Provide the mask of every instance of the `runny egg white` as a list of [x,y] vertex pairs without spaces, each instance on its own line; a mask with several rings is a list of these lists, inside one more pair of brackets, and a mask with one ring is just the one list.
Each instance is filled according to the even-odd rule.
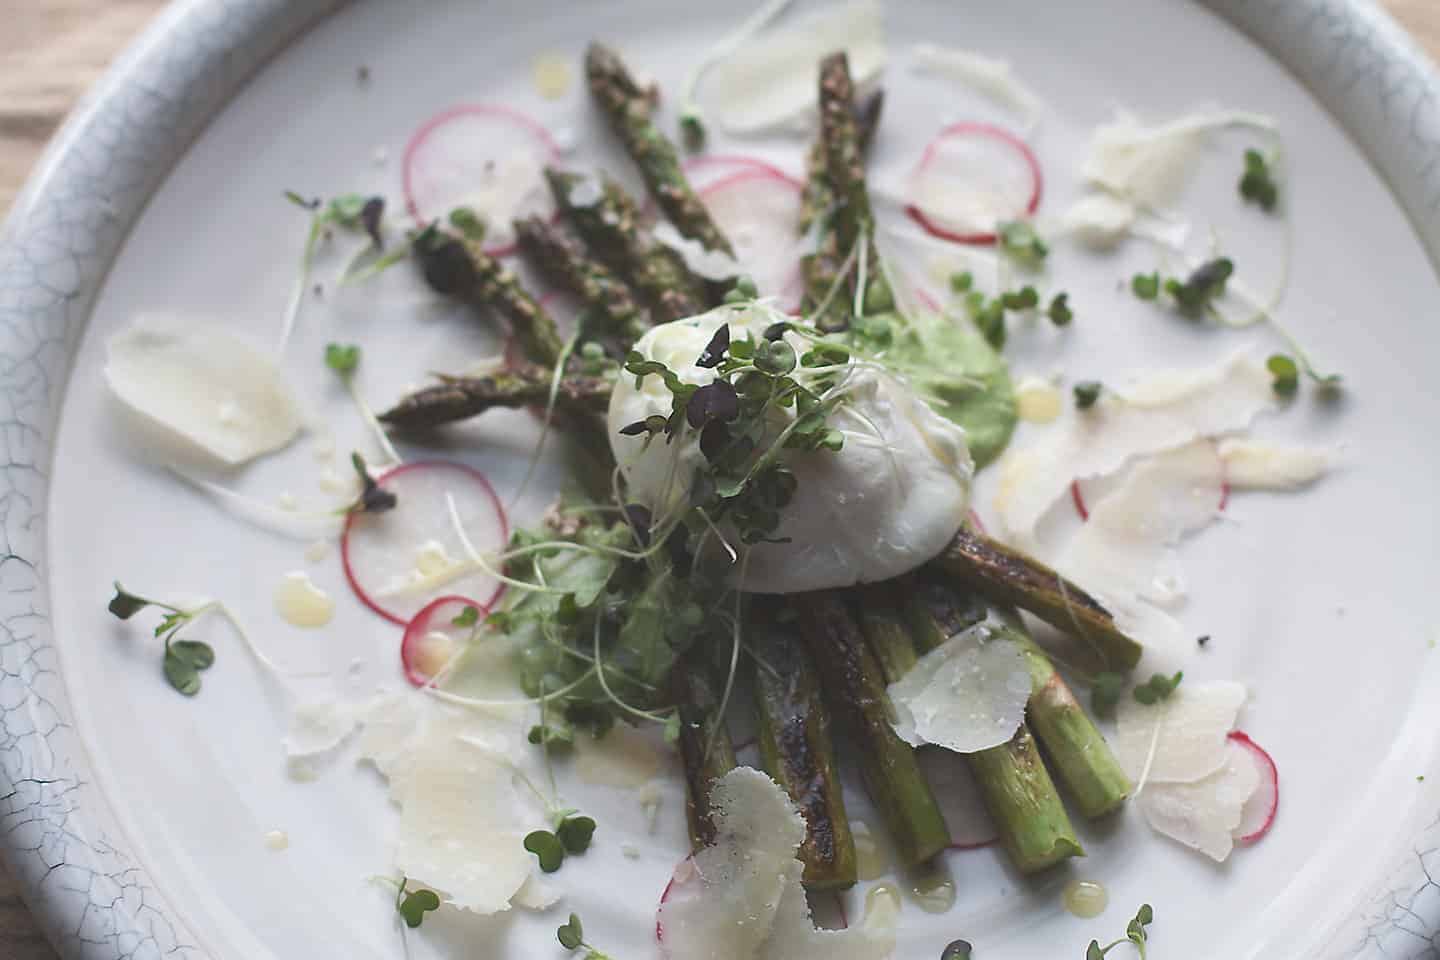
[[[974,469],[962,428],[937,414],[902,381],[872,363],[850,361],[835,387],[844,397],[826,422],[845,436],[842,450],[784,451],[783,459],[799,481],[793,500],[783,510],[775,537],[789,542],[755,544],[737,563],[736,586],[757,593],[792,593],[889,579],[909,571],[935,556],[958,532],[968,509]],[[608,419],[612,448],[629,486],[628,498],[650,508],[658,524],[686,506],[695,471],[706,465],[695,431],[687,429],[673,440],[620,435],[620,428],[652,415],[669,416],[672,396],[660,376],[648,376],[638,388],[633,376],[624,374],[613,392]],[[768,326],[790,318],[764,303],[724,306],[702,315],[659,326],[644,335],[634,349],[649,359],[661,361],[685,382],[703,385],[715,380],[715,371],[695,364],[720,325],[729,324],[732,342],[750,336],[758,341]],[[793,332],[785,334],[799,356],[808,348],[803,336]],[[776,410],[776,434],[795,412]],[[798,367],[794,375],[805,383],[806,370]]]

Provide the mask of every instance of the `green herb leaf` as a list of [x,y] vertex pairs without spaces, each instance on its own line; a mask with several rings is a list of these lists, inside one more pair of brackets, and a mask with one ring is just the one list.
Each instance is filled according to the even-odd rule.
[[1007,310],[1015,311],[1032,309],[1038,305],[1038,294],[1033,286],[1027,285],[1016,291],[1002,293],[1000,300],[1002,306]]
[[479,611],[478,607],[471,605],[467,605],[461,613],[452,618],[451,625],[458,627],[466,627],[473,626],[478,622],[479,616]]
[[970,291],[973,285],[973,277],[972,273],[968,271],[952,273],[949,279],[950,288],[953,292],[958,294]]
[[555,834],[544,830],[530,832],[523,840],[524,848],[535,855],[543,872],[552,873],[560,869],[565,857],[565,848]]
[[283,195],[288,201],[297,206],[308,211],[316,211],[322,203],[318,197],[307,200],[294,191],[289,190],[285,190]]
[[347,377],[353,374],[358,367],[361,356],[361,350],[359,345],[332,343],[326,345],[324,356],[326,365],[342,377]]
[[1135,700],[1144,705],[1152,705],[1168,699],[1180,683],[1183,677],[1183,671],[1178,671],[1172,677],[1157,673],[1144,683],[1136,686],[1132,693]]
[[1083,381],[1074,385],[1073,390],[1074,397],[1077,408],[1082,410],[1091,408],[1097,401],[1104,386],[1098,381]]
[[763,341],[756,345],[754,364],[759,371],[775,376],[782,376],[791,373],[796,367],[797,359],[794,349],[787,341],[782,339],[773,341]]
[[487,228],[485,222],[473,208],[461,206],[451,210],[447,218],[448,222],[463,236],[473,243],[481,243],[485,236]]
[[702,119],[698,112],[689,109],[680,118],[679,122],[682,141],[686,149],[691,152],[697,152],[703,149],[706,139],[706,129]]
[[670,744],[674,744],[678,742],[681,732],[681,720],[679,712],[675,711],[668,716],[664,724],[663,731],[663,737],[666,743]]
[[176,657],[186,662],[199,672],[208,669],[215,663],[215,654],[211,646],[200,641],[180,640],[174,640],[169,645],[168,655]]
[[1210,306],[1214,299],[1224,294],[1226,283],[1234,269],[1233,263],[1229,258],[1219,257],[1204,263],[1190,274],[1183,282],[1173,277],[1165,280],[1164,289],[1184,312],[1197,315]]
[[1160,290],[1160,275],[1156,272],[1149,274],[1135,274],[1132,279],[1131,286],[1133,292],[1139,299],[1152,301],[1158,298]]
[[1048,254],[1048,247],[1040,238],[1030,222],[1017,220],[1000,223],[997,228],[1001,251],[1018,262],[1032,268],[1038,267]]
[[595,821],[587,816],[577,816],[564,818],[557,828],[555,835],[567,853],[577,855],[582,854],[588,849],[597,826]]
[[1244,169],[1238,185],[1239,192],[1243,199],[1258,205],[1267,212],[1272,212],[1278,200],[1278,187],[1266,158],[1257,149],[1246,149],[1244,156]]
[[441,904],[439,897],[434,891],[427,889],[418,889],[404,894],[397,906],[397,910],[408,927],[413,929],[422,926],[425,913],[437,910]]
[[173,689],[185,696],[192,697],[199,692],[201,685],[199,670],[193,663],[169,650],[168,649],[163,658],[162,664],[164,676]]
[[1073,318],[1073,313],[1068,304],[1068,294],[1062,292],[1053,297],[1047,310],[1047,315],[1054,325],[1058,327],[1063,327],[1069,324]]
[[1100,946],[1097,940],[1092,940],[1087,948],[1086,955],[1086,960],[1104,960],[1105,952]]
[[352,452],[351,462],[362,484],[362,492],[355,502],[347,510],[351,513],[381,513],[394,508],[398,503],[397,495],[379,485],[369,472],[363,457],[359,452]]
[[572,727],[567,724],[552,723],[533,725],[528,732],[527,739],[531,744],[555,748],[572,746],[574,742],[574,732]]
[[560,944],[568,950],[577,950],[583,943],[583,928],[580,919],[576,913],[571,913],[567,923],[557,928],[557,937]]
[[1299,369],[1293,358],[1286,354],[1276,353],[1267,359],[1266,365],[1272,376],[1272,386],[1276,394],[1287,397],[1294,395],[1298,391],[1299,381]]
[[127,620],[151,604],[150,601],[130,593],[118,582],[114,582],[115,595],[109,603],[107,608],[110,613],[122,620]]
[[941,955],[941,960],[971,960],[973,953],[973,946],[966,940],[955,940],[948,944],[944,949]]

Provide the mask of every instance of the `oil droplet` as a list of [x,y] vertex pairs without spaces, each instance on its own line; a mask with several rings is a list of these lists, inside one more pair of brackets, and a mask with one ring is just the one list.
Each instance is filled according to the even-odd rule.
[[289,839],[288,835],[285,831],[277,830],[268,831],[264,836],[264,841],[267,849],[276,852],[282,851],[288,848],[289,844]]
[[295,510],[298,506],[298,502],[295,496],[289,491],[282,491],[278,496],[277,500],[280,507],[285,510]]
[[659,755],[653,743],[645,736],[627,727],[617,725],[600,740],[582,736],[576,738],[575,774],[585,783],[622,788],[633,788],[645,783],[653,777],[659,768]]
[[322,540],[311,543],[306,549],[304,553],[305,559],[311,563],[318,563],[324,560],[328,555],[330,547],[328,542]]
[[872,829],[864,821],[853,821],[851,825],[857,865],[857,878],[862,881],[876,880],[890,871],[892,863],[891,853],[882,836]]
[[557,99],[563,96],[568,90],[571,78],[571,58],[564,54],[551,52],[537,55],[532,63],[532,78],[537,91],[546,99]]
[[935,914],[947,912],[953,907],[956,901],[956,891],[954,882],[946,868],[937,864],[922,868],[912,879],[910,890],[912,897],[917,905],[926,912]]
[[340,494],[349,497],[358,494],[358,477],[353,471],[345,474],[340,473],[333,467],[327,466],[321,469],[318,479],[319,488],[327,493]]
[[900,891],[891,883],[880,883],[870,889],[866,895],[863,919],[863,925],[868,928],[877,928],[892,927],[896,925],[902,904]]
[[1017,413],[1022,420],[1035,423],[1048,423],[1054,421],[1060,415],[1063,406],[1062,395],[1056,386],[1048,380],[1036,377],[1025,377],[1016,388]]
[[641,851],[639,847],[632,843],[626,842],[621,844],[620,848],[622,855],[631,860],[638,860],[641,856]]
[[276,609],[284,620],[294,626],[305,628],[316,628],[326,625],[333,615],[334,603],[331,597],[313,583],[306,572],[295,571],[286,574],[275,592]]
[[635,796],[647,823],[647,829],[650,834],[655,833],[658,823],[659,814],[663,801],[663,796],[657,782],[652,780],[642,786]]
[[1068,912],[1077,917],[1087,919],[1099,916],[1108,907],[1108,893],[1101,884],[1088,881],[1077,880],[1070,883],[1065,889],[1063,895],[1063,903]]

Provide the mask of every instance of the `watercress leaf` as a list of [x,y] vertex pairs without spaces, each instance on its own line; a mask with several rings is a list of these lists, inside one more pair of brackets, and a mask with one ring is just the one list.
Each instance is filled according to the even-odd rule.
[[557,937],[560,944],[568,950],[578,949],[583,944],[583,928],[580,919],[576,913],[571,913],[566,924],[560,926],[557,930]]
[[582,855],[588,849],[597,826],[595,821],[587,816],[569,816],[562,821],[556,831],[557,837],[568,854]]
[[791,329],[792,325],[788,322],[780,321],[767,326],[763,333],[763,338],[767,341],[779,341],[787,331]]
[[479,616],[479,608],[473,605],[467,605],[459,614],[452,618],[451,625],[458,627],[466,627],[473,626],[478,622]]
[[971,288],[973,284],[973,275],[968,271],[952,273],[949,279],[950,289],[957,294],[968,292]]
[[738,418],[740,411],[739,397],[734,386],[723,380],[717,380],[693,391],[686,406],[686,419],[692,428],[699,429],[709,422],[713,421],[732,422]]
[[422,926],[425,913],[437,910],[440,906],[439,896],[434,891],[426,889],[419,889],[406,893],[398,905],[397,909],[407,926],[413,929]]
[[757,346],[755,354],[755,365],[758,370],[776,376],[788,374],[795,368],[797,360],[794,348],[786,341],[782,339],[773,341],[763,341]]
[[699,448],[702,454],[708,461],[716,462],[726,453],[733,439],[728,425],[723,421],[713,420],[705,424],[701,431],[699,441]]
[[111,614],[122,620],[127,620],[151,604],[149,601],[127,592],[118,581],[114,583],[115,595],[110,601],[107,608]]
[[320,207],[321,201],[318,197],[307,200],[294,191],[290,190],[286,190],[282,193],[286,199],[295,205],[309,211],[314,211]]
[[1158,297],[1160,290],[1160,278],[1158,272],[1147,274],[1135,274],[1132,278],[1131,284],[1132,292],[1139,298],[1145,300],[1154,300]]
[[695,362],[697,366],[708,369],[714,368],[720,364],[730,346],[730,330],[728,324],[721,324]]
[[1266,364],[1267,368],[1272,375],[1272,386],[1275,393],[1281,396],[1290,396],[1297,392],[1299,383],[1299,369],[1293,358],[1288,355],[1276,353],[1268,358]]
[[678,711],[669,715],[666,720],[663,727],[663,737],[665,742],[669,744],[674,744],[678,742],[681,731],[681,720]]
[[1077,408],[1083,410],[1091,408],[1097,401],[1103,389],[1102,384],[1098,381],[1082,381],[1074,385],[1073,390],[1074,397]]
[[474,243],[482,242],[486,232],[486,223],[473,208],[461,206],[451,210],[447,218],[449,223],[468,240]]
[[211,667],[215,661],[215,653],[211,646],[201,641],[181,640],[173,640],[169,646],[170,654],[183,660],[200,672]]
[[1112,714],[1123,692],[1125,680],[1121,674],[1107,671],[1096,674],[1093,679],[1091,694],[1092,708],[1097,715],[1108,716]]
[[372,196],[367,199],[361,209],[359,216],[360,223],[375,249],[383,249],[384,243],[381,233],[381,227],[385,206],[385,199],[381,196]]
[[941,953],[941,960],[971,960],[973,953],[973,946],[966,940],[955,940],[948,944]]
[[1104,960],[1105,955],[1097,940],[1092,940],[1087,948],[1086,956],[1086,960]]
[[560,869],[565,857],[565,849],[557,837],[549,831],[537,830],[528,834],[523,841],[524,848],[536,856],[541,870],[546,873],[553,873]]
[[163,672],[169,684],[178,692],[188,697],[193,697],[199,692],[201,685],[199,670],[189,661],[171,651],[167,651],[162,662]]

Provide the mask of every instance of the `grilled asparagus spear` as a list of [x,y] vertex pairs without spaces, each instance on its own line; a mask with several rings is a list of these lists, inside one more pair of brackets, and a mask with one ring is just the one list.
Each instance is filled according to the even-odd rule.
[[[475,416],[489,409],[544,405],[548,402],[552,386],[552,373],[533,364],[480,377],[456,377],[442,376],[439,384],[423,388],[402,398],[394,407],[378,415],[379,421],[404,429],[426,429]],[[579,375],[567,375],[560,378],[556,394],[556,407],[569,411],[604,413],[608,406],[612,385],[607,378]]]
[[881,668],[839,592],[823,591],[797,596],[795,602],[804,641],[820,673],[826,702],[831,711],[856,740],[858,760],[867,790],[880,812],[903,865],[912,867],[929,860],[949,845],[950,837],[945,821],[915,757],[913,748],[899,739],[891,727],[885,695],[885,679]]
[[[1084,853],[1028,727],[1023,723],[1008,743],[963,756],[979,784],[986,807],[999,830],[1001,841],[1017,868],[1029,874]],[[891,683],[903,677],[932,643],[949,638],[942,623],[932,620],[924,625],[925,648],[920,650],[904,619],[892,603],[886,587],[867,588],[862,596],[862,620],[868,640],[886,669],[886,680]]]
[[961,529],[952,542],[932,563],[959,584],[971,588],[1004,605],[1024,609],[1060,630],[1073,635],[1088,645],[1108,668],[1126,671],[1133,669],[1140,659],[1141,646],[1117,627],[1112,615],[1097,600],[1041,562],[966,527]]
[[687,786],[686,810],[692,849],[697,850],[714,842],[715,830],[710,807],[710,793],[714,782],[737,766],[734,749],[723,720],[718,714],[718,700],[711,685],[707,667],[697,659],[691,658],[677,662],[672,673],[672,695],[680,713],[680,730],[678,742]]
[[592,43],[588,49],[585,63],[589,85],[594,98],[606,113],[612,127],[637,165],[650,190],[664,212],[682,235],[700,242],[705,248],[733,255],[733,249],[687,182],[674,146],[653,120],[654,102],[649,92],[637,84],[617,54],[603,45]]
[[600,181],[551,168],[546,171],[547,180],[558,207],[576,228],[592,255],[604,262],[629,282],[650,306],[655,322],[666,322],[701,313],[707,304],[705,286],[689,269],[677,253],[655,240],[640,224],[639,212],[634,201],[620,185],[607,177]]
[[641,337],[651,324],[648,311],[637,303],[625,281],[603,264],[591,258],[561,229],[538,216],[532,216],[514,223],[520,248],[541,272],[558,286],[575,295],[598,319],[606,332],[619,336],[626,347]]
[[805,864],[803,879],[808,890],[846,889],[857,881],[857,859],[838,777],[828,721],[813,663],[799,639],[777,625],[766,633],[756,668],[756,711],[759,722],[758,742],[763,768],[783,787],[805,818],[808,834],[797,855]]

